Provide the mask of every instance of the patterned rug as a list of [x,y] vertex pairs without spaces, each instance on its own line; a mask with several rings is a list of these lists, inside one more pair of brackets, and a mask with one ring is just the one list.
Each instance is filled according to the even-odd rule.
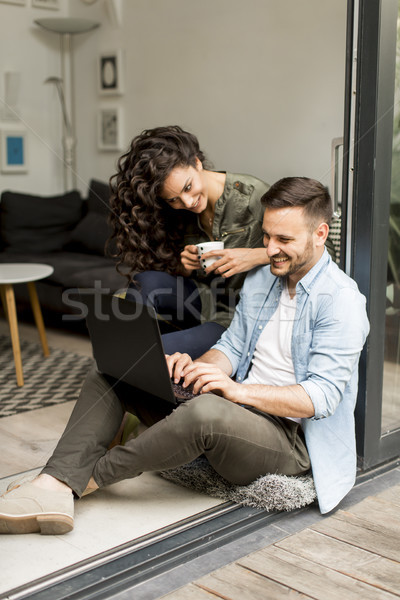
[[21,341],[21,351],[25,386],[21,387],[17,386],[11,342],[9,336],[0,336],[0,418],[31,410],[46,407],[76,399],[88,370],[93,363],[92,358],[79,355],[59,349],[50,349],[50,357],[44,358],[40,344],[25,341]]

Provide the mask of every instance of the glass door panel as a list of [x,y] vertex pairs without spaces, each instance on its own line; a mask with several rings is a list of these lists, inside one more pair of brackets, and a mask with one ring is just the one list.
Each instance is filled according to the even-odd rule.
[[400,87],[399,0],[348,0],[352,10],[353,35],[348,42],[348,81],[346,93],[348,110],[347,127],[345,131],[345,183],[348,183],[349,197],[345,205],[346,231],[345,262],[347,272],[352,275],[366,297],[370,324],[370,334],[361,356],[358,400],[356,410],[357,447],[359,468],[362,472],[398,460],[400,453],[400,286],[400,233]]
[[389,234],[387,281],[386,295],[387,303],[385,318],[385,344],[382,405],[382,430],[383,434],[400,427],[400,23],[399,14],[400,0],[399,1],[397,20],[396,65],[395,79],[393,133],[391,185],[390,196]]

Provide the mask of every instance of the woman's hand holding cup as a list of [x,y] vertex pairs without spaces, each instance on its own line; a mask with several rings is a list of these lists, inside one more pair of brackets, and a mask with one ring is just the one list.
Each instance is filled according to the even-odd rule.
[[222,257],[218,252],[224,249],[224,242],[220,241],[210,241],[196,244],[199,259],[201,267],[204,273],[208,274],[212,269],[207,272],[205,270]]
[[187,273],[190,274],[194,270],[200,268],[200,263],[198,255],[198,250],[196,245],[187,245],[181,253],[181,262]]

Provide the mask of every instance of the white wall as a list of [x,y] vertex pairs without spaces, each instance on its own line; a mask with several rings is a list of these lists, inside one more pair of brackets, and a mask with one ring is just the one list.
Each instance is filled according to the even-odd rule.
[[30,0],[26,0],[26,6],[0,3],[0,129],[2,125],[1,117],[4,104],[4,74],[9,71],[20,73],[20,88],[18,100],[18,122],[27,128],[27,150],[28,172],[23,174],[0,174],[0,191],[10,189],[34,193],[49,194],[62,190],[62,169],[59,158],[61,151],[60,109],[54,86],[43,83],[49,75],[60,75],[60,57],[58,36],[44,31],[34,24],[34,19],[65,15],[68,9],[67,0],[61,0],[59,11],[33,8]]
[[[62,191],[61,138],[61,119],[59,102],[54,86],[42,84],[49,75],[60,75],[58,36],[40,30],[32,24],[34,18],[65,15],[78,16],[101,21],[101,27],[93,32],[74,36],[75,94],[77,132],[77,164],[78,186],[84,192],[91,177],[107,180],[114,171],[119,152],[98,151],[96,139],[96,114],[99,107],[117,105],[123,109],[125,145],[143,128],[167,124],[179,124],[197,134],[202,146],[217,169],[252,173],[270,182],[287,175],[309,175],[330,184],[330,140],[342,134],[343,118],[346,0],[200,0],[113,0],[122,10],[122,26],[117,28],[108,17],[108,0],[99,0],[90,6],[79,0],[61,0],[60,12],[31,8],[31,0],[23,7],[0,3],[0,101],[3,96],[3,72],[18,69],[21,73],[20,113],[29,130],[29,173],[19,175],[0,175],[0,189],[11,188],[45,194]],[[108,98],[98,95],[96,74],[99,53],[110,49],[124,49],[126,83],[124,95]]]
[[[75,56],[76,70],[79,137],[78,155],[79,173],[84,182],[93,175],[105,179],[112,173],[118,153],[96,151],[95,115],[97,108],[111,103],[123,107],[125,142],[144,128],[177,123],[197,134],[215,168],[252,173],[270,182],[287,175],[308,175],[330,183],[330,144],[332,138],[342,135],[344,87],[346,14],[346,0],[200,0],[119,0],[122,10],[122,28],[113,27],[107,17],[107,3],[102,0],[88,7],[78,0],[71,0],[71,10],[74,14],[100,19],[103,25],[94,33],[79,40],[80,46]],[[125,49],[126,89],[124,96],[105,100],[96,90],[96,62],[99,52],[113,48]]]

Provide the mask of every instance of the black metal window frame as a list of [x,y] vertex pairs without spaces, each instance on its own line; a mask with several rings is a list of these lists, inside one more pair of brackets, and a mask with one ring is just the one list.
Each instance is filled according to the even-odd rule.
[[[371,328],[367,344],[362,354],[360,365],[359,396],[356,411],[357,448],[360,470],[366,470],[400,455],[400,429],[382,435],[381,431],[386,299],[387,269],[393,128],[393,112],[398,4],[396,0],[358,0],[357,80],[346,85],[346,108],[348,113],[352,94],[356,97],[354,129],[354,143],[349,128],[349,122],[345,120],[345,140],[346,146],[344,170],[347,174],[353,169],[353,184],[351,214],[351,276],[355,279],[366,298]],[[348,36],[347,68],[348,80],[353,59],[353,40]],[[354,144],[354,166],[348,163],[350,143]],[[354,14],[355,0],[349,1],[349,13]],[[348,181],[348,175],[344,182],[344,191]]]

